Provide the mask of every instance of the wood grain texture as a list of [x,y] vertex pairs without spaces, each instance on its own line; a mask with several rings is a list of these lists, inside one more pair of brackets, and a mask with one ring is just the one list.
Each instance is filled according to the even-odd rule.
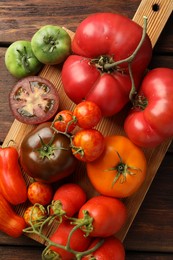
[[[8,1],[1,1],[0,1],[0,89],[1,96],[0,99],[0,139],[1,143],[4,141],[14,119],[8,107],[8,95],[10,90],[16,81],[7,71],[4,65],[4,54],[7,46],[12,42],[19,39],[30,39],[34,32],[43,25],[49,23],[53,23],[64,26],[74,32],[79,22],[83,20],[90,13],[103,11],[114,11],[126,15],[130,18],[132,18],[141,1],[139,0],[123,0],[99,0],[95,1],[91,0],[85,2],[77,0],[68,1],[64,0],[60,1],[52,0],[48,2],[44,0]],[[173,259],[173,232],[172,228],[173,210],[173,203],[172,175],[170,175],[173,171],[173,143],[165,156],[138,212],[128,232],[124,241],[127,253],[126,260],[144,260],[166,260]],[[28,260],[33,259],[41,259],[40,255],[43,247],[35,241],[25,236],[15,239],[11,238],[4,234],[0,233],[0,259],[17,260],[24,259]],[[151,63],[150,68],[161,66],[173,68],[173,61],[172,57],[173,51],[173,32],[172,28],[173,20],[173,15],[171,14],[154,48],[154,55]]]

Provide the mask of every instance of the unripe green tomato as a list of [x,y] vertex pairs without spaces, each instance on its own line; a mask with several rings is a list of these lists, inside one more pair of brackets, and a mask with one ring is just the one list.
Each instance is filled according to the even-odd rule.
[[51,25],[47,25],[42,27],[32,36],[31,43],[32,49],[35,55],[39,61],[45,64],[52,65],[61,63],[70,55],[71,51],[71,39],[68,33],[62,28],[58,26]]
[[37,59],[32,50],[30,41],[18,40],[20,41],[16,41],[9,46],[5,54],[5,63],[6,67],[11,74],[15,77],[20,79],[21,78],[32,75],[36,75],[42,67],[42,63]]

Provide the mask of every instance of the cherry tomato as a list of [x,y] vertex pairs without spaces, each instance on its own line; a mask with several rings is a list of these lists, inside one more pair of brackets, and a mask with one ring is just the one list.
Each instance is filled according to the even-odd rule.
[[[127,211],[125,206],[123,202],[118,199],[110,197],[98,195],[90,199],[80,208],[77,222],[84,221],[85,225],[84,226],[84,230],[86,229],[88,233],[90,235],[88,236],[97,237],[107,237],[113,235],[114,235],[121,229],[125,222],[127,218]],[[90,227],[89,223],[93,224],[92,225],[91,230],[88,232],[87,227]],[[88,216],[88,214],[91,218],[89,221]]]
[[138,190],[144,181],[146,174],[147,164],[145,156],[142,150],[130,141],[127,137],[121,136],[105,136],[105,147],[104,151],[100,157],[96,161],[87,164],[87,173],[90,180],[94,188],[100,193],[104,195],[116,197],[127,197],[131,195]]
[[53,123],[53,127],[57,130],[61,132],[67,132],[67,133],[71,132],[75,129],[76,125],[76,121],[77,121],[73,115],[73,112],[69,110],[63,110],[59,112],[58,113],[55,117]]
[[51,202],[53,195],[53,189],[51,185],[49,184],[44,183],[36,181],[32,183],[31,183],[28,188],[28,197],[29,201],[33,204],[38,203],[44,206],[45,205],[49,204]]
[[45,209],[43,208],[45,207],[40,207],[36,205],[32,205],[34,206],[30,206],[26,208],[23,216],[25,221],[28,226],[30,226],[32,221],[33,226],[35,224],[36,224],[42,220],[47,216],[47,213]]
[[[105,238],[104,243],[96,250],[92,253],[87,256],[83,257],[82,260],[92,260],[90,259],[99,260],[103,259],[108,260],[125,260],[125,250],[123,245],[121,241],[115,237],[113,236]],[[101,239],[97,238],[91,244],[89,248],[90,249],[94,247],[100,240]]]
[[[81,252],[85,251],[88,248],[91,241],[91,238],[87,237],[85,237],[83,232],[81,229],[77,229],[73,234],[71,237],[70,244],[70,248],[76,251]],[[63,221],[58,227],[57,229],[50,238],[50,240],[58,244],[66,246],[70,231],[72,230],[74,226],[72,225],[67,221]],[[59,259],[68,260],[75,259],[75,257],[73,253],[69,252],[66,250],[53,246],[51,246],[50,249],[58,253],[61,258]]]
[[86,194],[84,190],[77,184],[73,183],[66,183],[68,184],[64,184],[58,188],[55,192],[53,197],[53,201],[57,201],[58,200],[61,202],[62,206],[62,210],[64,210],[66,214],[66,216],[70,217],[74,216],[74,214],[78,212],[78,211],[81,207],[86,201]]
[[73,138],[72,147],[73,154],[78,160],[86,162],[90,162],[96,160],[102,153],[104,149],[105,145],[104,138],[100,131],[99,131],[95,129],[87,129],[85,130],[81,130],[76,133]]
[[73,112],[73,115],[76,117],[77,121],[77,125],[82,128],[85,129],[89,129],[94,127],[98,124],[102,117],[101,111],[98,105],[93,102],[89,101],[82,101],[84,102],[80,102],[75,108]]
[[54,116],[58,109],[59,105],[59,98],[58,93],[56,89],[52,83],[46,79],[38,76],[31,76],[22,79],[13,87],[10,93],[9,100],[11,110],[14,115],[16,119],[23,123],[30,124],[39,124],[46,121],[50,120]]
[[143,147],[156,147],[168,138],[173,137],[173,98],[172,94],[173,78],[173,69],[165,68],[157,68],[152,70],[147,73],[143,80],[138,94],[134,102],[134,106],[129,114],[126,119],[124,124],[124,128],[127,135],[136,145]]

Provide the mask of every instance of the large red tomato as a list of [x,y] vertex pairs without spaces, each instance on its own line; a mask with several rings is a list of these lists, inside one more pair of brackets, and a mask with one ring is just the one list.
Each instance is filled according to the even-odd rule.
[[135,104],[131,112],[126,119],[124,125],[125,131],[129,138],[136,144],[142,147],[154,147],[158,145],[163,142],[167,138],[173,136],[173,70],[168,68],[158,68],[150,71],[145,77],[142,83],[140,90],[136,99]]
[[[76,103],[78,103],[85,99],[95,102],[101,108],[103,116],[110,116],[120,111],[129,99],[129,93],[131,89],[131,80],[129,75],[128,62],[119,62],[129,57],[136,49],[142,37],[142,28],[133,21],[126,17],[118,14],[108,13],[99,13],[88,16],[78,27],[72,43],[72,48],[74,55],[69,56],[63,65],[62,74],[62,79],[65,91],[69,98]],[[150,61],[152,53],[152,47],[149,37],[146,35],[143,43],[137,54],[131,63],[131,66],[136,87],[138,87],[140,81]],[[113,65],[114,61],[119,63]]]

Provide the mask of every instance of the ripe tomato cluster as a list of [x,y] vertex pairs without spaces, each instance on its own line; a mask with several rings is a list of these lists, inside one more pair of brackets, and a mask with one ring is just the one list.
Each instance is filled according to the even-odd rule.
[[104,137],[101,132],[95,129],[95,128],[102,118],[102,114],[100,109],[98,105],[93,102],[89,101],[83,101],[76,105],[73,111],[67,110],[62,110],[56,115],[52,125],[54,129],[59,132],[68,133],[74,132],[71,137],[71,145],[73,154],[78,160],[86,162],[91,162],[97,159],[102,153],[104,149],[105,145],[104,141]]
[[[55,189],[53,195],[50,200],[50,193],[47,192],[48,187],[38,182],[33,182],[28,188],[28,198],[36,203],[28,207],[24,212],[24,216],[27,226],[24,230],[24,232],[32,232],[42,237],[44,236],[42,229],[54,220],[54,228],[52,233],[47,239],[48,244],[42,254],[51,257],[56,256],[62,259],[70,260],[75,258],[80,259],[91,259],[88,257],[99,257],[99,255],[103,255],[107,259],[109,258],[123,260],[125,259],[125,250],[121,241],[114,236],[123,226],[127,218],[127,211],[124,203],[117,199],[101,195],[88,199],[84,189],[79,184],[69,183],[64,184]],[[42,198],[45,202],[45,194],[50,204],[45,207],[39,203]],[[31,196],[31,189],[39,190],[42,189],[42,194],[35,192],[35,197]]]

